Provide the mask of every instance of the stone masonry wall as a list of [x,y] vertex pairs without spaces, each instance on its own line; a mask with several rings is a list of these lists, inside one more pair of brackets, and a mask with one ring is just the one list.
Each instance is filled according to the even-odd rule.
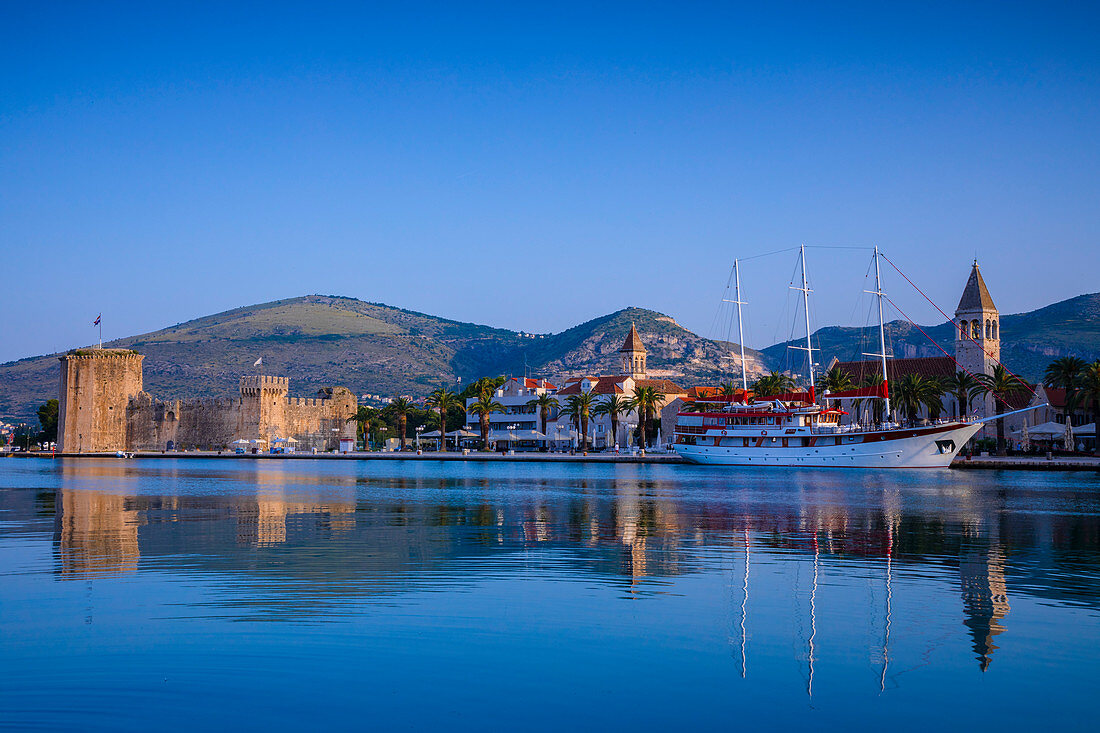
[[143,384],[142,365],[143,356],[124,349],[86,349],[60,356],[61,368],[59,410],[58,448],[60,452],[87,453],[117,451],[127,448],[127,405],[131,397],[141,393]]

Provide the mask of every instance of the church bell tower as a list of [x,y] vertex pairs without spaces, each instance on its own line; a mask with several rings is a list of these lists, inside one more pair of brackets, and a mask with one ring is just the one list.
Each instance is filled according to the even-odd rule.
[[646,358],[647,352],[641,340],[634,324],[632,323],[631,329],[620,351],[623,373],[636,380],[646,379]]
[[975,259],[971,272],[955,314],[955,329],[956,359],[961,368],[973,374],[991,374],[1000,357],[999,313],[991,297]]

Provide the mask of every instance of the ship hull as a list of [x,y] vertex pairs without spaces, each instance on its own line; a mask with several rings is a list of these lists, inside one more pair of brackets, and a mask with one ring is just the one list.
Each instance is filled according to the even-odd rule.
[[712,465],[868,468],[947,468],[964,445],[981,427],[981,423],[955,423],[944,426],[842,435],[839,444],[791,447],[749,446],[704,446],[677,444],[673,447],[681,457],[693,463]]

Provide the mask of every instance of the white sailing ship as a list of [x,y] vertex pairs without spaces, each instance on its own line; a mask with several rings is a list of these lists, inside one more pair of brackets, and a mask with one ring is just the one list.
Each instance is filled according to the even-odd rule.
[[884,416],[890,417],[890,405],[883,317],[883,299],[877,246],[874,255],[876,288],[870,293],[878,298],[880,353],[883,381],[880,385],[823,395],[826,405],[818,405],[814,385],[813,353],[809,330],[809,295],[804,246],[801,251],[802,292],[806,316],[806,347],[809,390],[756,399],[748,389],[744,355],[739,265],[734,261],[735,293],[741,349],[742,391],[739,396],[716,396],[695,399],[695,411],[678,412],[673,448],[682,458],[695,463],[724,465],[881,468],[921,468],[948,467],[965,444],[989,421],[997,417],[950,420],[912,428],[888,421],[877,425],[841,424],[842,412],[827,403],[844,398],[880,399],[885,402]]

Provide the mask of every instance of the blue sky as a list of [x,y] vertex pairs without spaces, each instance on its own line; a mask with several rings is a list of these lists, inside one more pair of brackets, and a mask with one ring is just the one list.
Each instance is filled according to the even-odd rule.
[[[60,5],[4,2],[0,7],[0,220],[5,313],[0,322],[0,361],[93,342],[92,319],[102,310],[107,338],[143,332],[240,305],[311,293],[338,294],[514,329],[552,332],[631,304],[662,310],[704,336],[724,336],[715,318],[732,258],[796,245],[880,245],[946,310],[952,311],[975,255],[1003,313],[1023,311],[1100,287],[1100,143],[1100,10],[1086,3],[816,4],[464,4],[402,6],[156,3]],[[855,250],[811,250],[815,325],[865,322],[859,299],[868,253]],[[791,253],[745,264],[749,346],[764,347],[791,330],[785,307],[794,258]],[[917,321],[943,320],[896,280],[886,284]]]

